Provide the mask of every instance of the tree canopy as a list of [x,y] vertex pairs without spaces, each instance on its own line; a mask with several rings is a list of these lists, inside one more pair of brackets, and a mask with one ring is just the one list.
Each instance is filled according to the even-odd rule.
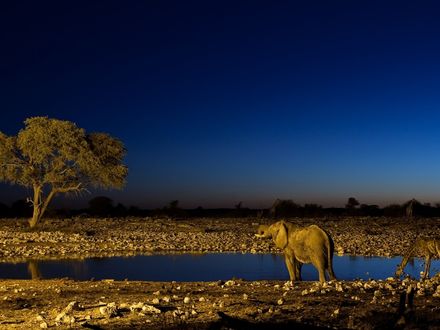
[[33,199],[29,199],[33,206],[33,215],[29,226],[34,227],[40,220],[53,197],[60,193],[78,193],[91,187],[110,188],[120,188],[124,186],[128,170],[127,166],[122,162],[126,152],[124,145],[121,141],[105,133],[86,133],[84,129],[78,127],[73,122],[45,117],[33,117],[25,120],[25,128],[19,131],[18,136],[8,136],[0,131],[0,181],[12,183],[33,189]]

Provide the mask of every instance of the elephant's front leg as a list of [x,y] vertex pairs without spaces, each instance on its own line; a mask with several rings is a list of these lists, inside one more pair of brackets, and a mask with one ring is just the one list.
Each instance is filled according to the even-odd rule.
[[296,266],[293,261],[294,260],[293,256],[290,255],[286,253],[284,255],[285,261],[289,274],[290,279],[292,282],[297,280],[296,271]]

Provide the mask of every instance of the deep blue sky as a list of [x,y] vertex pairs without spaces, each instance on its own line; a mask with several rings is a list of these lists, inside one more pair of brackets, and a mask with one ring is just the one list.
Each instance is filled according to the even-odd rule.
[[[250,207],[268,207],[275,198],[290,198],[299,203],[309,202],[340,206],[352,195],[362,203],[386,204],[415,198],[427,202],[440,202],[440,6],[434,1],[139,1],[13,1],[0,4],[0,101],[1,113],[0,130],[7,134],[16,134],[27,117],[41,115],[73,121],[88,131],[105,131],[121,139],[128,149],[126,161],[130,172],[126,189],[118,192],[94,192],[108,195],[118,202],[145,207],[160,207],[175,199],[184,207],[231,207],[239,201]],[[11,202],[24,192],[1,184],[0,201]]]

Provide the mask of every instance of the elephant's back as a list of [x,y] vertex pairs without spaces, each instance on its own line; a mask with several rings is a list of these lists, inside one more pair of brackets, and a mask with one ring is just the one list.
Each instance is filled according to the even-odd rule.
[[324,237],[329,238],[329,236],[327,232],[319,226],[313,224],[307,227],[306,227],[309,235],[316,235]]
[[306,228],[308,232],[307,235],[311,241],[319,241],[327,245],[327,243],[329,248],[332,253],[333,253],[334,247],[334,243],[330,235],[323,229],[319,226],[314,224],[307,227]]

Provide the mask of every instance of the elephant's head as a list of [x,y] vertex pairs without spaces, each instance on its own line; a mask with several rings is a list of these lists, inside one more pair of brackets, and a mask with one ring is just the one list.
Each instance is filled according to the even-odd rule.
[[269,225],[260,225],[257,230],[257,234],[256,232],[255,237],[260,238],[271,238],[272,236],[270,232],[269,231]]
[[279,221],[269,226],[267,225],[260,225],[257,230],[257,234],[254,235],[259,238],[272,238],[275,244],[278,248],[283,249],[287,246],[288,240],[288,230],[285,221]]

